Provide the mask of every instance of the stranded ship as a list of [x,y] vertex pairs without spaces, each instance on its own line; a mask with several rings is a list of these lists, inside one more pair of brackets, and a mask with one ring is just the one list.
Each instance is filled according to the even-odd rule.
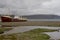
[[10,16],[1,16],[1,22],[26,22],[27,20],[27,18],[25,18],[17,16],[12,17]]

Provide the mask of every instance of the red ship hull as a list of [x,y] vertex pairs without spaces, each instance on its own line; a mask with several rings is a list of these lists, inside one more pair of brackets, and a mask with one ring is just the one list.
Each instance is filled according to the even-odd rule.
[[12,19],[7,17],[1,17],[1,21],[4,22],[12,22]]
[[7,17],[3,17],[2,15],[1,20],[3,22],[26,22],[28,20],[23,20],[15,19]]

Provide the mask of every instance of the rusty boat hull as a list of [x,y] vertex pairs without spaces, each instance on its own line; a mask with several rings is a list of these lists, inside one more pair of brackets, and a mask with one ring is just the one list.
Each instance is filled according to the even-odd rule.
[[1,22],[26,22],[28,20],[25,20],[15,19],[8,17],[6,17],[2,16],[1,18]]

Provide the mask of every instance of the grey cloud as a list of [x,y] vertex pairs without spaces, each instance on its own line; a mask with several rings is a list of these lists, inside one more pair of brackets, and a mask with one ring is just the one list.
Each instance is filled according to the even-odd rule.
[[0,8],[5,8],[6,6],[7,5],[1,4],[0,3]]
[[[9,11],[10,13],[8,14],[20,15],[24,15],[37,14],[57,14],[58,13],[59,15],[60,11],[59,12],[60,8],[60,0],[0,0],[0,7],[1,9],[2,7],[2,12],[0,8],[0,12],[0,13],[7,14]],[[8,9],[9,9],[9,10],[8,11]]]

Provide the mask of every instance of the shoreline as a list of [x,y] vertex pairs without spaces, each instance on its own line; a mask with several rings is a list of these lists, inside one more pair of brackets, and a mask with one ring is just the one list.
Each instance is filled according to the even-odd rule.
[[52,26],[59,27],[60,25],[60,21],[29,21],[25,22],[0,22],[0,25],[5,26]]

